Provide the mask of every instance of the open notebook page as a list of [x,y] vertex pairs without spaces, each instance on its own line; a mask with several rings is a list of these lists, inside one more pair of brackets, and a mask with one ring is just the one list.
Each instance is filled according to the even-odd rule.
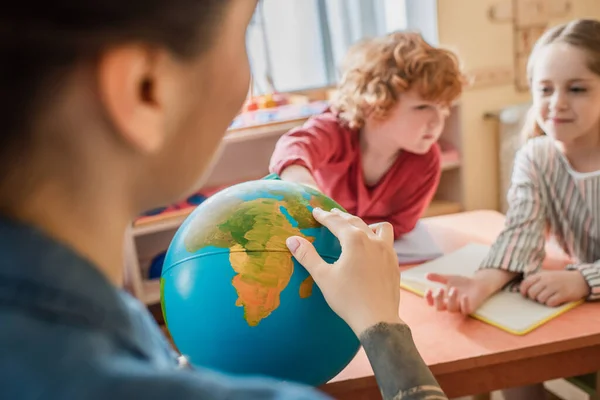
[[442,252],[435,242],[425,226],[422,222],[418,222],[413,230],[400,238],[394,242],[394,248],[397,254],[398,258],[400,264],[404,264],[417,263],[434,259],[443,255]]

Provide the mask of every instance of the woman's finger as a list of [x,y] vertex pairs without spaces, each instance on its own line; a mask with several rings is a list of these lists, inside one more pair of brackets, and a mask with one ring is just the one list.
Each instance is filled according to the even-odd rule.
[[394,236],[393,227],[390,223],[386,222],[382,222],[374,224],[368,226],[374,233],[377,236],[385,242],[393,246],[394,240]]
[[356,228],[352,225],[338,213],[336,213],[325,211],[319,208],[314,208],[312,213],[315,219],[329,230],[334,235],[342,242],[347,236],[347,235],[351,230]]
[[336,208],[331,210],[331,213],[338,215],[347,221],[353,226],[371,235],[373,234],[373,230],[360,218],[356,216],[350,214]]
[[312,243],[304,238],[296,236],[292,236],[286,240],[286,244],[290,251],[296,259],[310,274],[318,285],[324,272],[330,271],[330,265],[325,262],[318,253]]

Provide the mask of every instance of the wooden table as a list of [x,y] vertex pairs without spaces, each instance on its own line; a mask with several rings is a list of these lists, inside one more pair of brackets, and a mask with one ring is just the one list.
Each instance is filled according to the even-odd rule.
[[[474,319],[446,313],[440,313],[427,306],[424,299],[402,289],[400,316],[411,327],[416,344],[423,358],[434,374],[445,392],[450,398],[489,392],[500,389],[593,372],[600,370],[600,303],[587,303],[572,310],[524,336],[515,336]],[[503,227],[504,217],[499,213],[492,211],[476,211],[426,219],[424,220],[435,240],[445,252],[452,251],[470,242],[490,244]],[[367,357],[362,348],[353,361],[336,377],[320,389],[338,399],[376,399],[381,398]],[[547,248],[548,255],[544,268],[562,268],[569,261],[561,251],[549,244]]]

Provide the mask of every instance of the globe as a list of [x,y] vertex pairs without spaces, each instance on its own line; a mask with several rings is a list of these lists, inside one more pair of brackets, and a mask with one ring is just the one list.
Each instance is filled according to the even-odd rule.
[[167,327],[176,347],[194,365],[236,375],[259,375],[316,386],[326,382],[335,376],[352,360],[359,348],[359,341],[346,323],[333,312],[308,273],[291,254],[285,243],[288,236],[299,235],[310,241],[324,260],[333,264],[341,254],[341,245],[332,233],[313,218],[311,209],[316,206],[326,210],[341,206],[319,192],[303,185],[275,179],[268,179],[241,183],[220,191],[207,199],[193,211],[176,232],[167,251],[161,277],[161,304]]

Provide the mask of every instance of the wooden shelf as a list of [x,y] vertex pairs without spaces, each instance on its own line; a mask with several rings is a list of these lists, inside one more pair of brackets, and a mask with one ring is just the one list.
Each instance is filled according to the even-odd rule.
[[[283,112],[279,117],[282,119],[261,123],[256,123],[243,127],[229,128],[223,139],[224,144],[242,142],[248,140],[254,140],[281,134],[305,123],[311,116],[320,114],[330,106],[327,100],[311,100],[306,96],[302,95],[305,101],[293,102],[297,105],[291,104],[282,108],[291,107],[293,111],[296,106],[309,107],[309,109],[299,112],[290,112],[286,115],[285,111],[279,110]],[[265,112],[268,115],[275,111],[266,109],[255,111],[259,113]]]
[[138,221],[134,222],[132,232],[134,237],[165,231],[177,229],[191,213],[195,208],[190,206],[189,208],[168,212],[154,216],[146,217]]
[[223,140],[224,144],[241,142],[249,140],[254,140],[277,135],[282,135],[283,133],[301,125],[309,119],[306,117],[280,122],[276,122],[254,127],[233,129],[229,130],[227,134],[224,136]]

